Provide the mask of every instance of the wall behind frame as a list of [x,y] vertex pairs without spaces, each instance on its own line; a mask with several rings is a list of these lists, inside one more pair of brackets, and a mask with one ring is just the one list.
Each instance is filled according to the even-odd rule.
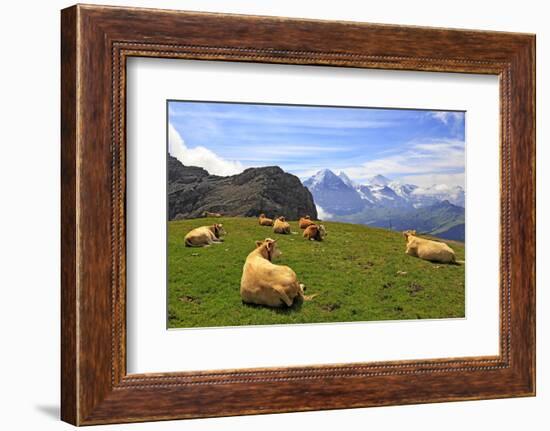
[[[25,2],[7,2],[2,9],[3,66],[0,70],[2,118],[0,154],[0,180],[2,196],[0,263],[0,284],[3,293],[0,316],[4,348],[0,360],[4,372],[0,395],[7,403],[0,420],[3,429],[69,430],[73,428],[59,421],[59,160],[59,50],[59,10],[74,2],[57,0],[46,2],[32,0]],[[550,252],[542,246],[550,240],[550,226],[542,220],[550,220],[550,196],[540,185],[550,183],[550,170],[543,167],[550,163],[550,150],[547,145],[538,144],[538,293],[537,297],[538,357],[537,398],[531,398],[272,415],[99,427],[111,430],[242,430],[317,429],[395,429],[447,431],[475,429],[483,427],[503,431],[526,428],[541,431],[550,420],[550,374],[548,370],[550,359],[550,319],[544,311],[550,307],[550,297],[543,287],[550,285],[550,269],[542,263],[550,261]],[[483,2],[468,0],[443,5],[440,1],[359,2],[352,0],[333,2],[278,0],[255,2],[243,0],[116,0],[100,0],[102,4],[269,15],[337,20],[352,20],[384,23],[528,32],[537,33],[537,117],[550,118],[550,31],[545,4],[536,0]],[[537,137],[539,143],[550,142],[550,125],[539,120]]]

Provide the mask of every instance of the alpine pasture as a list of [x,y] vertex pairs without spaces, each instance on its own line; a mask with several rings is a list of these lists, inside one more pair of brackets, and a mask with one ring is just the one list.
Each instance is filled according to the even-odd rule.
[[[270,226],[259,226],[257,218],[235,217],[217,217],[172,221],[168,222],[168,328],[179,328],[279,324],[371,321],[440,318],[460,318],[465,316],[465,264],[449,265],[428,262],[405,254],[405,240],[401,233],[362,225],[334,222],[322,222],[329,235],[321,242],[304,240],[297,221],[290,221],[292,235],[275,234]],[[296,273],[299,281],[306,285],[306,295],[315,296],[310,300],[296,303],[291,307],[272,308],[243,304],[239,293],[242,268],[247,255],[254,249],[256,241],[268,238],[277,239],[282,255],[273,263],[290,266]],[[224,243],[202,248],[185,247],[184,240],[185,234],[196,227],[210,225],[221,222],[227,233]],[[445,241],[454,249],[458,261],[464,262],[464,243]]]

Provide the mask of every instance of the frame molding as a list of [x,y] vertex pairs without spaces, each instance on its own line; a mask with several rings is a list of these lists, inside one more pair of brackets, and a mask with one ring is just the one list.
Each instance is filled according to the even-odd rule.
[[[533,35],[217,14],[159,10],[77,5],[62,11],[62,91],[61,96],[62,118],[62,380],[61,419],[76,425],[389,405],[535,395],[535,39]],[[501,134],[501,206],[500,355],[493,357],[474,357],[278,368],[126,375],[125,159],[126,143],[125,133],[126,59],[131,56],[233,61],[492,74],[500,76]]]

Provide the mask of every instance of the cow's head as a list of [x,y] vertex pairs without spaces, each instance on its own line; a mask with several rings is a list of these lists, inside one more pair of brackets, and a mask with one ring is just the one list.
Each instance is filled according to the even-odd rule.
[[409,237],[414,236],[416,236],[416,230],[407,230],[403,232],[403,235],[408,242]]
[[264,213],[261,213],[259,216],[259,218],[265,218],[266,217]]
[[319,226],[318,224],[318,229],[319,235],[321,239],[325,238],[327,236],[327,232],[324,226],[325,225],[320,224]]
[[285,222],[286,220],[284,216],[280,216],[276,219],[282,222]]
[[310,216],[308,215],[306,215],[302,218],[310,220]]
[[213,231],[216,238],[220,238],[222,235],[226,235],[226,232],[224,228],[223,229],[223,224],[214,224],[213,227]]
[[277,240],[272,239],[267,237],[264,241],[256,241],[256,247],[260,249],[263,257],[270,261],[276,258],[283,253],[278,249]]

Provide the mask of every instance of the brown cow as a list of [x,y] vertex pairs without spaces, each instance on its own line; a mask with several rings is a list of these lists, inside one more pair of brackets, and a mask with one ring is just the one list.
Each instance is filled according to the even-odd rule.
[[299,219],[299,227],[300,229],[304,229],[311,225],[315,224],[314,223],[311,219],[309,215],[307,215]]
[[273,220],[269,218],[266,217],[264,213],[263,213],[259,215],[259,220],[258,218],[259,224],[259,225],[266,226],[273,226]]
[[275,233],[284,234],[289,234],[291,233],[290,229],[290,225],[283,216],[280,216],[274,221],[273,230]]
[[408,230],[403,232],[403,234],[407,241],[406,250],[406,254],[426,260],[434,262],[447,263],[456,263],[456,258],[455,253],[447,244],[422,238],[416,236],[416,230]]
[[271,261],[282,253],[277,248],[277,242],[269,237],[262,241],[256,241],[256,247],[247,257],[243,267],[243,271],[241,280],[240,293],[243,302],[276,307],[285,305],[291,307],[296,297],[304,300],[304,286],[297,281],[297,277],[294,271],[288,266],[276,265]]
[[185,246],[190,247],[201,247],[208,246],[212,244],[220,243],[224,240],[220,236],[226,234],[222,224],[215,224],[210,226],[204,226],[196,228],[187,233],[184,239]]
[[313,224],[309,226],[304,230],[303,237],[309,240],[321,241],[326,237],[327,233],[325,227],[322,225]]

